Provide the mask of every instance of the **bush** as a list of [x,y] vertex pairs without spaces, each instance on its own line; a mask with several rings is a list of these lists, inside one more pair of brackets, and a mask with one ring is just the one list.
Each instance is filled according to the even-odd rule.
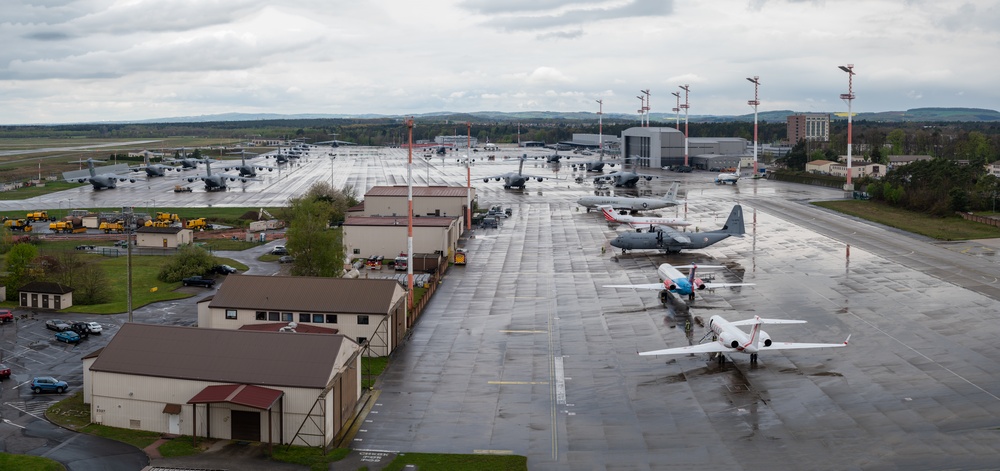
[[177,254],[171,257],[169,261],[160,272],[157,277],[161,281],[171,283],[180,281],[183,279],[191,276],[202,275],[208,272],[215,263],[214,258],[209,252],[199,246],[191,245],[186,245],[179,248]]

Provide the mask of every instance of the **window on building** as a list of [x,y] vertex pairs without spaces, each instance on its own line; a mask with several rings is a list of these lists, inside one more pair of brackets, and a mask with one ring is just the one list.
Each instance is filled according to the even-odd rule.
[[360,248],[357,248],[353,249],[353,254],[356,255],[360,255]]
[[367,315],[358,315],[357,318],[357,324],[360,325],[368,325],[369,323],[369,316]]
[[324,317],[326,317],[326,323],[331,324],[336,324],[337,322],[337,315],[335,314],[328,314]]
[[300,313],[299,316],[299,322],[302,323],[311,323],[311,314],[307,313]]
[[267,320],[267,312],[263,311],[256,311],[255,316],[255,320],[259,321],[263,321]]
[[269,311],[268,314],[268,320],[271,321],[278,321],[279,319],[279,312]]
[[237,310],[233,310],[227,309],[225,314],[225,318],[234,320],[237,319]]
[[281,315],[281,321],[286,322],[292,322],[294,317],[293,318],[293,313],[289,312],[282,312]]
[[323,323],[324,321],[324,315],[322,314],[313,314],[312,317],[312,322],[317,323]]
[[367,338],[365,337],[357,337],[357,342],[359,345],[363,345],[367,342]]

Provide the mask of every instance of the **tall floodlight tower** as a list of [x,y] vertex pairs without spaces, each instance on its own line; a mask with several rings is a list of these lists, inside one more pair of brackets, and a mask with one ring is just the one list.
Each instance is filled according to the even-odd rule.
[[407,307],[408,313],[413,305],[413,291],[414,287],[413,268],[413,193],[412,166],[412,153],[413,140],[412,136],[413,126],[413,119],[412,117],[407,120],[408,136],[408,152],[407,175],[408,197],[408,213],[407,236]]
[[675,112],[676,116],[676,129],[679,130],[679,119],[680,103],[679,101],[680,97],[680,93],[678,92],[672,92],[671,94],[675,96],[676,100],[676,106],[671,110]]
[[684,104],[678,106],[685,110],[685,129],[684,133],[685,137],[684,158],[684,165],[687,166],[689,165],[689,158],[688,154],[689,150],[688,136],[689,136],[688,128],[689,120],[688,122],[689,96],[689,85],[687,84],[678,87],[685,91],[685,100]]
[[467,194],[466,229],[471,231],[471,122],[467,122],[467,130],[468,134],[467,139],[467,152],[465,162],[467,170]]
[[754,100],[747,101],[749,105],[753,106],[754,110],[754,142],[753,177],[757,177],[759,175],[758,170],[758,107],[760,103],[758,94],[759,84],[759,76],[753,76],[755,77],[746,79],[755,85],[755,96]]
[[645,89],[640,91],[645,97],[645,104],[643,108],[646,118],[646,127],[650,127],[650,89]]
[[600,155],[603,155],[603,137],[602,128],[603,106],[603,101],[599,99],[595,101],[599,104],[599,110],[598,114],[599,118],[599,149]]
[[638,112],[640,116],[640,127],[645,127],[644,122],[645,102],[645,98],[643,95],[639,95],[635,98],[639,98],[641,103],[640,107],[638,111]]
[[132,287],[132,239],[135,228],[134,227],[135,220],[134,213],[134,208],[130,206],[125,206],[121,209],[125,224],[126,250],[127,300],[127,310],[128,314],[127,318],[129,323],[133,322]]
[[845,191],[853,191],[852,174],[852,103],[855,96],[853,93],[853,75],[856,75],[853,71],[853,64],[849,64],[845,66],[839,66],[840,69],[849,74],[849,90],[847,94],[841,94],[840,98],[847,102],[848,106],[848,119],[847,160],[847,181],[845,187]]

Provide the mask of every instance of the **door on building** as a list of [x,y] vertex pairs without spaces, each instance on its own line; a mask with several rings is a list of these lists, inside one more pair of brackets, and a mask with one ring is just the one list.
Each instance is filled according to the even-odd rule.
[[260,412],[231,410],[231,439],[235,440],[260,441]]
[[54,295],[53,298],[54,310],[58,310],[62,309],[61,302],[61,298],[63,298],[59,295]]
[[42,308],[44,309],[48,309],[49,307],[49,295],[43,293],[42,298]]
[[31,293],[31,302],[30,307],[38,307],[38,294],[36,293]]
[[176,435],[180,434],[180,414],[168,414],[168,433]]
[[164,248],[168,248],[168,240],[167,238],[163,238],[162,241],[162,247]]

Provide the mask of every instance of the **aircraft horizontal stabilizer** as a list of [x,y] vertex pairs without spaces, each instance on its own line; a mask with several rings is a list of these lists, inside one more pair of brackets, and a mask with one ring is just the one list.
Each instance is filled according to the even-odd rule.
[[641,352],[638,354],[641,356],[668,355],[690,354],[703,353],[727,353],[735,350],[725,346],[717,342],[710,342],[701,344],[683,347],[673,348],[660,350]]
[[755,317],[754,319],[750,319],[732,322],[729,325],[740,326],[762,324],[798,324],[807,323],[807,321],[803,320],[772,319]]
[[627,285],[605,285],[602,287],[607,288],[633,289],[638,290],[664,290],[666,286],[662,283],[656,283],[654,284],[649,284]]
[[754,283],[718,283],[711,282],[707,283],[703,283],[706,289],[713,289],[729,287],[754,286]]
[[817,343],[803,343],[781,342],[774,342],[769,346],[760,348],[762,350],[779,350],[802,349],[827,348],[840,347],[844,347],[848,345],[849,338],[842,343],[829,344]]

